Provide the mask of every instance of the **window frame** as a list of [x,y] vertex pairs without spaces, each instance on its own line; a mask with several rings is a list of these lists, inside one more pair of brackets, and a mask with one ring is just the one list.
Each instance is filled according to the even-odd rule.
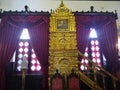
[[[15,62],[15,72],[18,74],[20,74],[22,70],[20,71],[17,70],[18,61],[19,49],[19,42],[21,42],[25,41],[29,43],[28,50],[28,65],[27,74],[40,74],[41,72],[41,70],[37,71],[32,71],[31,68],[31,61],[32,61],[31,57],[32,53],[32,49],[33,49],[30,43],[30,39],[20,39],[18,43],[17,49],[16,49]],[[40,64],[40,66],[41,66],[41,65]]]
[[[89,57],[92,61],[92,55],[91,42],[93,40],[97,40],[99,43],[98,38],[89,38],[88,43],[88,59]],[[103,55],[99,44],[99,48],[100,56],[101,65],[103,68]],[[89,65],[92,66],[91,62]]]
[[[95,51],[92,51],[91,46],[92,46],[91,41],[93,40],[97,40],[99,43],[98,36],[95,35],[97,35],[97,31],[93,28],[90,28],[91,31],[90,32],[87,45],[86,47],[87,48],[87,52],[88,56],[85,57],[87,57],[91,60],[93,61],[92,53]],[[101,62],[100,66],[102,67],[106,66],[104,64],[103,54],[102,51],[100,47],[100,43],[99,45],[99,49],[100,57],[100,64]],[[87,64],[85,62],[86,59],[82,58],[81,63],[83,62],[84,63],[89,66],[92,68],[92,63],[88,62]],[[93,29],[95,31],[94,35],[96,36],[91,37],[92,34],[91,33]],[[83,70],[81,68],[82,65],[80,65],[80,70],[83,71],[86,71],[85,66]],[[94,62],[98,65],[100,65],[96,62],[98,61]],[[86,52],[86,48],[85,50],[84,56]],[[82,61],[82,60],[83,60],[84,61]]]

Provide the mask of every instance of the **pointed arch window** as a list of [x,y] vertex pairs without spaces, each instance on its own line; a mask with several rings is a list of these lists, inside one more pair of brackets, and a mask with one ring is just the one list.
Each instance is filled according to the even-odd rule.
[[[100,66],[102,66],[103,60],[102,54],[99,46],[99,42],[97,38],[97,34],[94,28],[90,28],[90,30],[89,41],[85,51],[84,55],[89,58],[94,62]],[[81,62],[87,65],[91,65],[90,64],[87,59],[83,58]],[[81,70],[87,70],[87,67],[84,67],[82,64],[80,67]]]
[[41,67],[39,62],[37,58],[33,48],[32,47],[30,43],[30,37],[28,31],[28,29],[26,28],[24,28],[22,33],[20,37],[20,38],[16,52],[16,59],[15,57],[16,61],[16,71],[19,71],[17,72],[21,71],[21,67],[23,55],[24,57],[25,55],[28,62],[28,72],[37,72],[41,70]]

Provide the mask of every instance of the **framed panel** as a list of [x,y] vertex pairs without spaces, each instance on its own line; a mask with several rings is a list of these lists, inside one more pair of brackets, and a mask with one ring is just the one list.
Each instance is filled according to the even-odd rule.
[[69,26],[68,28],[69,24],[68,26],[68,19],[57,19],[57,27],[56,25],[57,29],[58,30],[63,31],[64,30],[68,30]]
[[55,74],[50,76],[50,90],[65,90],[65,81],[63,76],[59,73],[58,74],[58,70],[57,69]]
[[79,76],[75,73],[74,74],[74,70],[73,69],[71,73],[67,78],[67,80],[68,90],[80,90],[80,80]]

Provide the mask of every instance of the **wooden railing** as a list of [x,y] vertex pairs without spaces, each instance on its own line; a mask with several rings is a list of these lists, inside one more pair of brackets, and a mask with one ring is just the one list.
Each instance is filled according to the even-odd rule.
[[[107,86],[106,88],[105,81],[105,79],[109,77],[112,81],[113,85],[112,83],[113,87],[113,89],[111,90],[117,90],[116,81],[117,83],[117,78],[103,68],[104,67],[99,66],[90,59],[83,54],[79,51],[78,50],[79,55],[88,60],[89,63],[91,63],[91,66],[88,65],[80,62],[80,61],[77,62],[81,65],[82,65],[87,68],[86,71],[86,72],[81,73],[82,71],[79,73],[83,78],[82,77],[83,82],[87,84],[89,86],[94,90],[106,90]],[[98,81],[97,77],[99,74],[102,78],[102,86],[99,85],[97,79]],[[91,79],[90,77],[91,73],[93,78]],[[84,82],[84,78],[88,78],[85,80]]]

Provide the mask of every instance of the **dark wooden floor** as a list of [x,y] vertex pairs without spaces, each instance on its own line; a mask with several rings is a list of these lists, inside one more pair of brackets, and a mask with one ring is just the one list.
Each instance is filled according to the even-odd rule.
[[[26,85],[25,83],[26,87],[25,85],[25,90],[42,90],[42,76],[40,75],[26,75]],[[21,75],[10,75],[12,76],[8,76],[6,80],[6,90],[23,90],[21,89],[22,85],[22,79]]]

